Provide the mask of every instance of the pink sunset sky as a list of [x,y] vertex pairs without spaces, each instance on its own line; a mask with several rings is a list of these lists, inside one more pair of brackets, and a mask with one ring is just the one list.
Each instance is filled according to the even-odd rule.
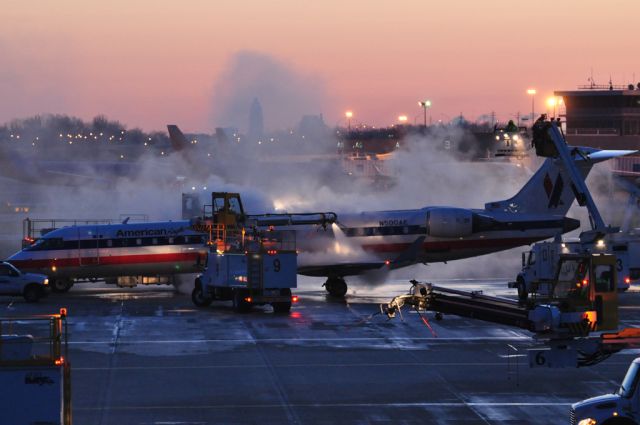
[[176,123],[189,132],[210,132],[217,126],[245,127],[251,99],[261,99],[267,129],[294,127],[303,114],[323,114],[328,125],[344,125],[346,109],[354,111],[353,121],[380,126],[393,124],[401,113],[421,122],[420,99],[430,99],[432,120],[448,120],[462,113],[471,120],[494,111],[502,121],[531,111],[531,98],[525,91],[530,87],[537,88],[536,102],[541,112],[545,98],[555,90],[574,89],[592,74],[598,84],[640,82],[639,0],[618,1],[375,1],[326,0],[313,2],[280,0],[120,1],[59,0],[55,1],[4,1],[0,15],[0,122],[41,113],[65,113],[88,119],[100,114],[146,130],[163,130],[167,123]]

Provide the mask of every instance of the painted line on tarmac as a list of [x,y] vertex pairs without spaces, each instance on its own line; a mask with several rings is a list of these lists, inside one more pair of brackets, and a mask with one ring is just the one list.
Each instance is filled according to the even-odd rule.
[[[459,363],[449,362],[429,362],[425,360],[424,362],[399,363],[363,363],[351,364],[319,363],[297,364],[288,364],[272,365],[276,368],[296,368],[325,367],[345,368],[368,367],[398,367],[435,366],[444,367],[451,366],[455,367],[462,366],[472,367],[477,366],[504,366],[506,362],[463,362]],[[98,371],[111,369],[116,370],[181,370],[222,369],[256,369],[265,368],[265,365],[258,365],[237,364],[233,365],[210,365],[188,366],[123,366],[111,368],[107,367],[80,367],[74,366],[72,371]],[[628,364],[628,362],[621,362],[618,364]],[[608,364],[614,364],[609,361]]]
[[[498,342],[509,341],[532,341],[532,337],[522,336],[507,336],[503,337],[414,337],[399,338],[379,337],[347,338],[274,338],[254,339],[250,338],[232,339],[205,339],[183,340],[132,340],[130,341],[119,339],[118,345],[162,344],[195,344],[218,343],[233,343],[244,342],[253,344],[263,342],[287,342],[291,341],[300,342],[354,342],[381,341],[385,342],[396,341],[427,341],[435,343],[440,341],[445,342],[490,342],[494,341]],[[113,343],[112,339],[103,341],[69,341],[68,345],[108,345]]]
[[[289,406],[295,408],[404,408],[452,407],[539,407],[570,406],[576,400],[569,400],[565,402],[430,402],[408,403],[300,403],[290,404]],[[136,406],[112,406],[108,408],[111,410],[129,411],[134,410],[174,410],[187,409],[191,410],[246,409],[281,409],[284,407],[280,404],[229,404],[227,405],[172,405]],[[83,411],[102,410],[104,407],[88,407],[74,406],[74,410]]]

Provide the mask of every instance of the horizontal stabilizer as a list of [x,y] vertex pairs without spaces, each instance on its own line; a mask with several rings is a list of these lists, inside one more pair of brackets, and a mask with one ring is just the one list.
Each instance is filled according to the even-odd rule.
[[601,162],[610,159],[625,156],[639,152],[636,150],[602,150],[587,148],[581,147],[583,148],[578,148],[581,152],[585,153],[589,160],[595,163]]

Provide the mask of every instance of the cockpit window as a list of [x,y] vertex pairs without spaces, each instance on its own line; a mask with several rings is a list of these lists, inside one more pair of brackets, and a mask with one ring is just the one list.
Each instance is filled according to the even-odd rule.
[[42,238],[37,241],[32,245],[24,249],[28,251],[48,250],[64,249],[64,242],[62,238]]

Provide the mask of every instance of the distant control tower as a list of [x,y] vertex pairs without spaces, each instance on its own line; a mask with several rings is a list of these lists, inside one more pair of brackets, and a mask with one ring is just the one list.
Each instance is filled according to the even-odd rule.
[[248,139],[254,141],[260,139],[263,135],[264,129],[263,114],[261,105],[257,98],[254,98],[250,109],[249,118],[249,122]]

